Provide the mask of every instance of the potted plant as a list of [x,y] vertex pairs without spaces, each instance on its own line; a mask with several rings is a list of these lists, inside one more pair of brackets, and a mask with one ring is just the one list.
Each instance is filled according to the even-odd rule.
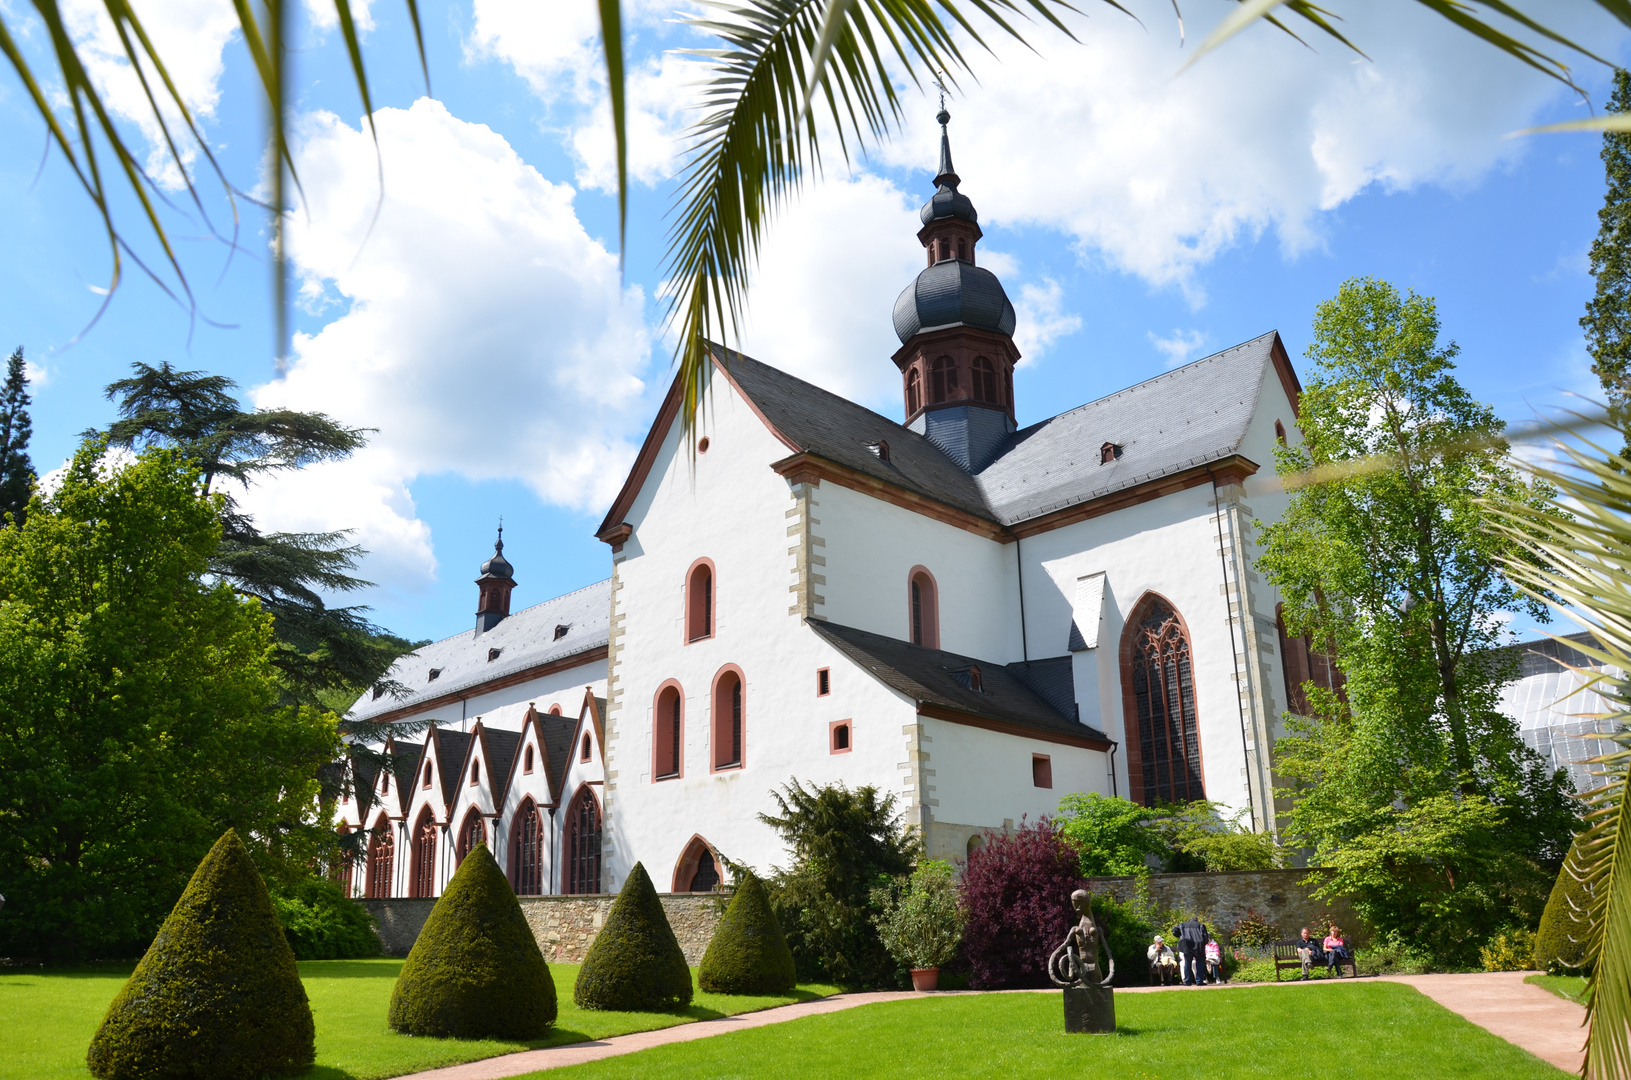
[[874,892],[874,901],[880,910],[874,919],[884,946],[893,958],[911,970],[914,991],[931,991],[937,989],[939,968],[954,957],[963,935],[964,917],[958,899],[955,871],[949,863],[937,860],[924,860],[909,878]]

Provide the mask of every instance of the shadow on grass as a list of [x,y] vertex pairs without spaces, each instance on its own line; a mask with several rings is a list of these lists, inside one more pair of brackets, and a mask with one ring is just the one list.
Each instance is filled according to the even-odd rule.
[[388,979],[394,982],[405,960],[398,958],[381,957],[377,958],[343,960],[299,961],[297,966],[303,979],[317,977],[337,979]]

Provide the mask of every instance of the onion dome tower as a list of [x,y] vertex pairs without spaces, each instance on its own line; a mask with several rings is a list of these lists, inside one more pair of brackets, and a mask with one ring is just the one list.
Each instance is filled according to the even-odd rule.
[[936,118],[943,129],[935,193],[919,212],[923,226],[916,236],[927,252],[927,266],[895,301],[893,326],[903,346],[892,357],[902,374],[907,426],[927,436],[967,471],[976,471],[988,463],[996,448],[1016,429],[1012,372],[1020,355],[1013,343],[1016,313],[996,275],[975,264],[975,248],[982,236],[973,202],[959,191],[960,180],[953,167],[946,128],[950,117],[943,104]]
[[480,566],[480,576],[476,580],[479,590],[478,610],[476,614],[476,637],[490,630],[510,614],[510,595],[517,582],[513,579],[513,567],[503,555],[502,526],[499,525],[494,555]]

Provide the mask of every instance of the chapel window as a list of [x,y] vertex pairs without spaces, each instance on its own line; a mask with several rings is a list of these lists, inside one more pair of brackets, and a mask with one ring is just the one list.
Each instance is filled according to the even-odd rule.
[[568,811],[566,829],[567,872],[564,891],[571,894],[585,894],[598,893],[601,887],[602,820],[599,805],[590,788],[586,785],[579,789]]
[[697,563],[690,572],[686,590],[686,641],[704,640],[713,636],[714,606],[714,580],[712,564],[704,560]]
[[654,779],[667,779],[680,777],[682,770],[683,697],[678,686],[670,684],[660,691],[654,708]]
[[1153,595],[1142,602],[1124,631],[1123,660],[1123,684],[1129,687],[1127,729],[1137,734],[1129,751],[1133,801],[1146,805],[1187,803],[1206,798],[1202,776],[1191,644],[1184,624],[1169,603]]
[[514,820],[511,848],[511,879],[514,892],[518,895],[541,895],[543,891],[543,877],[544,847],[542,823],[535,804],[529,796],[522,804]]
[[394,870],[394,842],[388,818],[382,814],[376,824],[369,842],[366,891],[369,898],[390,898],[392,894],[392,881]]
[[587,763],[591,759],[592,745],[590,735],[585,734],[582,741],[580,760]]
[[743,762],[743,744],[744,710],[742,677],[735,670],[727,669],[716,679],[712,713],[712,742],[713,768],[717,770],[740,767]]
[[943,403],[958,395],[958,375],[955,362],[950,356],[943,356],[933,361],[931,368],[931,403]]
[[455,850],[457,866],[477,846],[486,842],[486,832],[485,823],[478,809],[472,808],[466,815],[465,821],[458,834]]
[[523,773],[531,773],[534,768],[534,754],[533,749],[530,745],[525,748],[523,758]]
[[479,784],[480,770],[480,760],[472,760],[470,772],[469,784],[473,786]]
[[412,898],[427,898],[435,895],[437,826],[428,806],[421,813],[412,837],[412,867],[409,893]]
[[422,781],[422,788],[429,789],[432,783],[432,763],[428,762],[425,765]]
[[992,363],[987,357],[975,357],[973,364],[972,381],[972,390],[977,400],[994,404],[999,404],[997,373]]
[[932,577],[925,569],[916,568],[909,578],[910,628],[910,640],[914,644],[932,648],[939,648],[937,588]]

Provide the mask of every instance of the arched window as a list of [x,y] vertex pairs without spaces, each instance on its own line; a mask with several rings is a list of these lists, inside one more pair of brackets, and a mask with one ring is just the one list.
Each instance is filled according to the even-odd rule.
[[967,260],[967,243],[966,238],[959,237],[957,241],[957,257],[961,260]]
[[678,684],[670,683],[664,685],[659,691],[654,704],[653,723],[653,776],[655,780],[678,778],[683,774],[683,696]]
[[948,356],[943,356],[933,361],[931,368],[931,403],[943,403],[958,395],[958,375],[955,361]]
[[549,714],[558,716],[563,715],[562,707],[558,704],[554,704],[548,709]]
[[[353,896],[355,860],[352,850],[342,846],[332,877],[348,899]],[[352,831],[349,825],[342,823],[337,830],[342,838],[349,836]]]
[[829,727],[829,748],[831,754],[848,753],[851,748],[851,722],[847,720],[832,722]]
[[1186,628],[1175,610],[1163,599],[1150,593],[1136,605],[1123,633],[1121,656],[1124,705],[1128,738],[1130,784],[1133,800],[1142,804],[1185,803],[1204,798],[1191,646]]
[[909,617],[910,637],[911,643],[931,648],[939,648],[937,587],[933,578],[925,568],[915,567],[909,577]]
[[432,763],[427,761],[423,769],[422,788],[429,789],[432,783],[433,770]]
[[515,893],[520,896],[543,894],[543,865],[544,857],[542,824],[535,803],[529,798],[524,800],[515,817],[512,829],[511,856],[511,881]]
[[715,679],[712,712],[712,763],[715,770],[741,767],[743,762],[744,720],[744,687],[740,671],[733,666],[723,669]]
[[983,845],[983,835],[976,833],[968,838],[965,849],[966,853],[966,857],[971,859],[974,855]]
[[425,807],[421,812],[412,836],[412,867],[409,895],[420,898],[435,896],[435,882],[437,827],[429,807]]
[[480,763],[479,758],[471,761],[469,781],[470,786],[474,786],[479,783],[480,775]]
[[688,576],[686,591],[686,641],[697,641],[712,637],[714,632],[714,569],[711,561],[703,559],[694,564]]
[[918,367],[914,366],[908,371],[906,378],[906,405],[908,417],[916,413],[920,410],[922,402],[921,393],[921,379]]
[[694,836],[687,845],[676,866],[672,886],[674,892],[711,892],[721,881],[720,869],[711,846],[699,836]]
[[476,808],[472,808],[467,814],[458,834],[455,847],[456,865],[461,864],[464,858],[477,846],[486,842],[486,832],[485,823],[480,813]]
[[572,894],[588,894],[601,892],[601,854],[602,824],[599,804],[588,785],[579,788],[568,810],[566,828],[567,871],[565,892]]
[[994,404],[999,404],[997,371],[988,358],[982,356],[974,358],[972,375],[972,390],[976,400]]
[[529,745],[525,748],[523,758],[523,773],[531,773],[534,768],[534,754],[533,747]]
[[392,894],[392,885],[394,870],[394,840],[389,819],[383,813],[377,821],[369,844],[367,874],[367,896],[371,898],[390,898]]
[[580,760],[584,762],[590,761],[592,750],[592,743],[589,735],[585,733],[581,745]]
[[1274,426],[1277,440],[1281,445],[1286,445],[1287,441],[1286,431],[1282,421],[1277,419]]

